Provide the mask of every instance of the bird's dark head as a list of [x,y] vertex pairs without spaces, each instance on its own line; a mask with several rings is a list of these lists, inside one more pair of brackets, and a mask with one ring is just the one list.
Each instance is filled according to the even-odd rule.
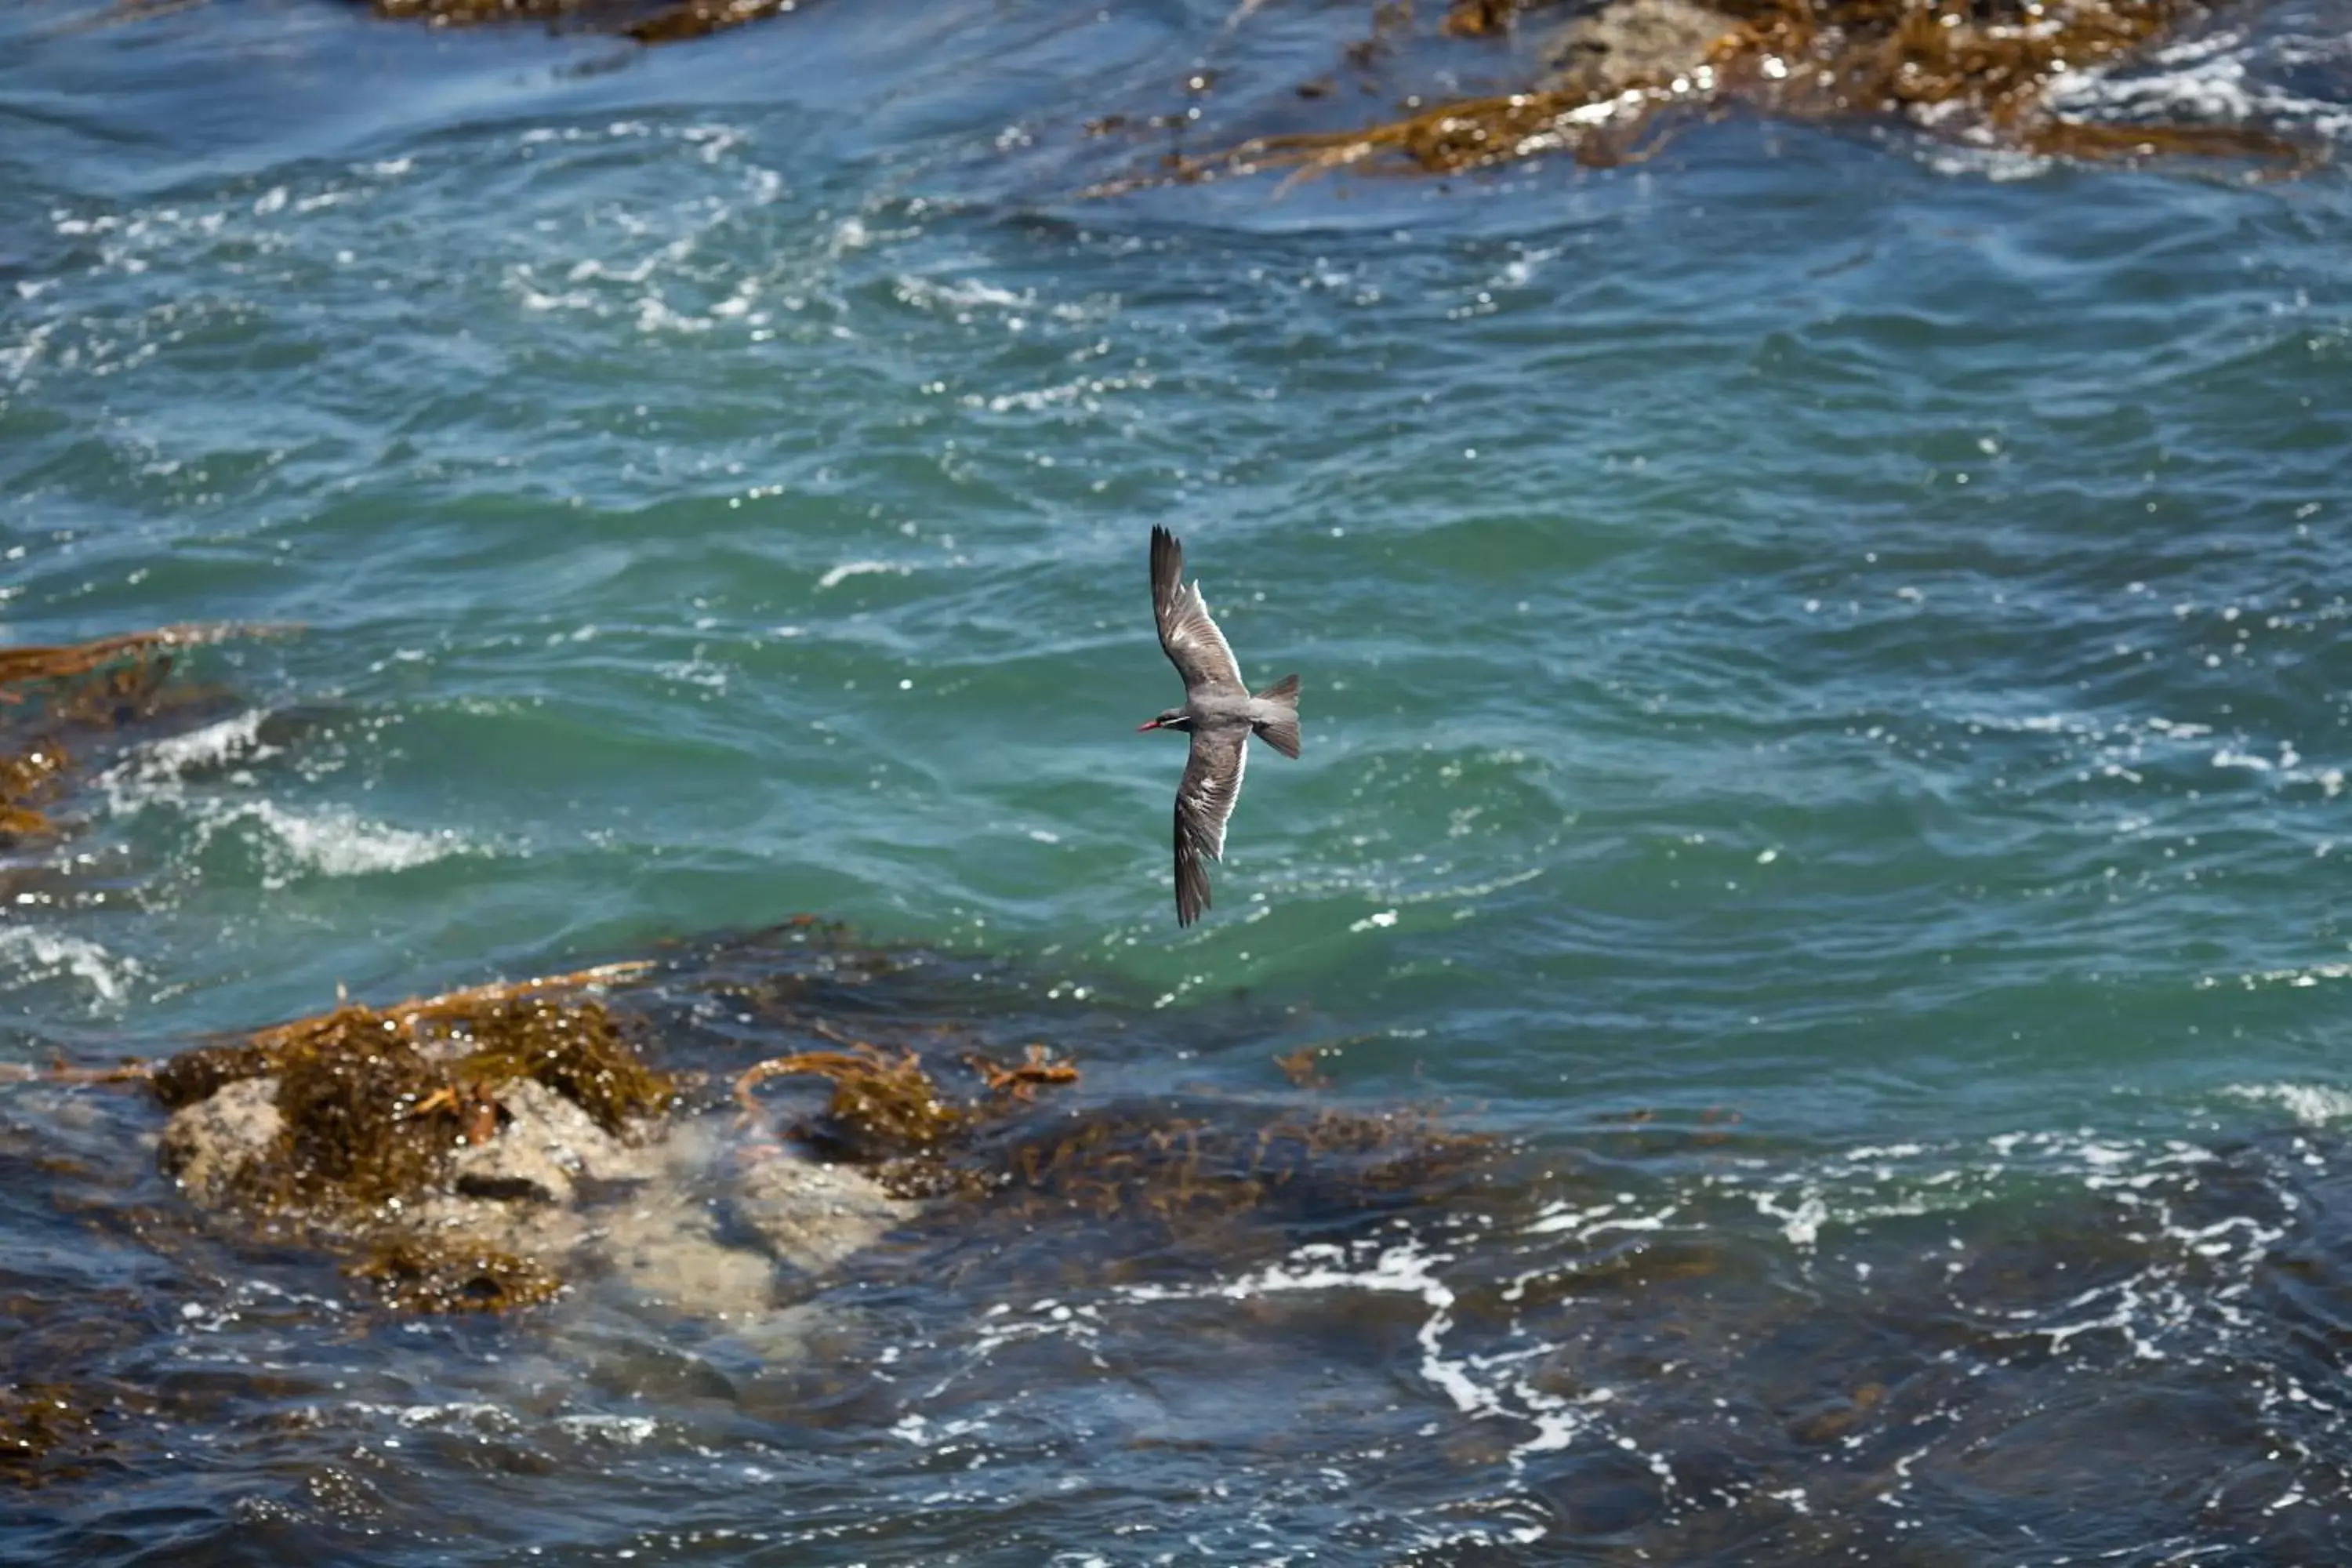
[[1160,729],[1188,732],[1192,729],[1192,718],[1182,708],[1171,708],[1139,727],[1139,732]]

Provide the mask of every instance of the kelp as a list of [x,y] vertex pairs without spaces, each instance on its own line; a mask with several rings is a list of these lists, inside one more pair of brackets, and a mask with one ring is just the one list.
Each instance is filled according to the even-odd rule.
[[70,1383],[45,1380],[0,1384],[0,1482],[30,1488],[47,1479],[55,1459],[84,1450],[93,1442],[103,1406],[93,1400],[92,1391]]
[[50,820],[41,808],[55,792],[71,759],[61,743],[53,740],[36,741],[21,752],[0,755],[0,842],[46,834],[50,830]]
[[468,27],[504,23],[570,24],[614,33],[647,45],[682,41],[709,36],[799,9],[800,0],[682,0],[658,6],[623,0],[368,0],[373,12],[390,20],[423,21],[436,26]]
[[2063,76],[2116,64],[2172,37],[2204,12],[2185,0],[1844,0],[1832,7],[1809,0],[1769,0],[1736,15],[1742,26],[1717,46],[1710,61],[1728,82],[1746,84],[1776,111],[1811,118],[1896,114],[1924,125],[1956,114],[1958,124],[2029,152],[2090,157],[2176,154],[2307,161],[2312,151],[2252,128],[2207,125],[2112,125],[2065,120],[2051,110],[2050,90]]
[[800,0],[684,0],[624,29],[626,35],[642,44],[651,45],[689,40],[796,10]]
[[822,1129],[823,1140],[845,1158],[854,1162],[877,1162],[929,1152],[971,1124],[972,1110],[946,1097],[911,1049],[895,1058],[870,1045],[859,1044],[847,1050],[802,1052],[756,1064],[736,1079],[735,1096],[747,1109],[757,1110],[753,1089],[772,1077],[808,1075],[824,1079],[833,1086]]
[[1076,1083],[1081,1076],[1074,1065],[1051,1059],[1049,1049],[1040,1043],[1028,1046],[1024,1061],[1008,1066],[976,1053],[965,1056],[965,1063],[981,1073],[991,1095],[1006,1095],[1018,1101],[1028,1101],[1039,1088]]
[[[157,1410],[154,1396],[117,1376],[127,1351],[142,1342],[149,1331],[145,1298],[139,1289],[93,1283],[87,1273],[73,1274],[74,1288],[62,1293],[37,1284],[45,1272],[37,1263],[18,1258],[21,1267],[0,1276],[0,1487],[33,1488],[89,1474],[116,1450],[127,1429],[148,1427]],[[68,1182],[98,1178],[95,1172],[66,1177]],[[11,1162],[11,1176],[26,1169]]]
[[381,1303],[395,1310],[429,1314],[506,1312],[548,1301],[562,1292],[562,1279],[538,1262],[467,1241],[434,1243],[419,1237],[404,1235],[385,1239],[346,1268],[346,1274],[369,1283]]
[[[466,1015],[464,1028],[478,1044],[452,1070],[461,1084],[472,1085],[476,1097],[506,1082],[534,1080],[581,1107],[605,1131],[619,1136],[635,1118],[651,1115],[669,1102],[676,1089],[670,1078],[649,1068],[626,1041],[609,1010],[603,1004],[578,998],[554,999],[539,990],[518,994],[508,990]],[[606,980],[614,970],[643,966],[607,966]]]
[[79,644],[0,647],[0,704],[22,701],[27,688],[42,683],[63,682],[129,661],[142,665],[163,650],[288,631],[292,627],[265,624],[215,623],[173,625],[142,632],[114,635]]
[[[534,24],[550,28],[600,32],[649,45],[694,39],[797,10],[803,0],[362,0],[368,11],[384,20],[450,28],[469,28]],[[105,16],[74,24],[73,30],[151,21],[203,5],[208,0],[119,0]]]
[[1344,1212],[1404,1200],[1495,1146],[1492,1138],[1447,1129],[1437,1113],[1416,1108],[1373,1113],[1326,1107],[1310,1114],[1280,1109],[1270,1116],[1209,1115],[1162,1107],[1122,1107],[1051,1115],[1040,1130],[1030,1114],[1038,1089],[1076,1084],[1079,1070],[1035,1045],[1015,1067],[966,1052],[956,1064],[980,1073],[980,1096],[960,1098],[944,1089],[916,1050],[849,1041],[847,1048],[804,1052],[758,1063],[736,1079],[735,1095],[750,1112],[761,1109],[755,1091],[776,1077],[814,1076],[831,1085],[827,1105],[795,1131],[828,1158],[866,1165],[897,1196],[993,1199],[1032,1221],[1068,1213],[1171,1224],[1233,1216],[1282,1203],[1323,1212]]
[[193,1047],[157,1064],[149,1079],[154,1093],[166,1109],[175,1110],[210,1097],[230,1082],[278,1074],[301,1059],[465,1041],[475,1047],[442,1063],[434,1088],[453,1087],[462,1079],[504,1081],[530,1077],[578,1101],[610,1131],[626,1116],[646,1113],[667,1100],[668,1081],[646,1068],[620,1037],[605,1004],[582,993],[641,978],[654,968],[649,961],[626,961],[552,975],[470,987],[378,1009],[343,1000],[331,1011],[261,1029],[243,1038]]
[[476,1108],[514,1081],[533,1079],[576,1103],[608,1132],[666,1108],[676,1091],[671,1079],[649,1068],[628,1045],[608,1006],[590,990],[635,978],[651,965],[628,962],[530,980],[478,986],[380,1009],[346,1002],[329,1013],[258,1031],[244,1040],[195,1047],[164,1061],[152,1076],[153,1093],[169,1109],[192,1104],[240,1079],[275,1076],[282,1126],[279,1147],[247,1177],[247,1198],[267,1209],[375,1208],[392,1199],[415,1199],[438,1182],[460,1138],[479,1133]]
[[1095,1114],[1017,1142],[1003,1155],[1004,1183],[1024,1216],[1035,1221],[1071,1210],[1101,1220],[1147,1220],[1172,1229],[1268,1210],[1325,1218],[1417,1201],[1436,1184],[1465,1170],[1497,1146],[1492,1136],[1452,1130],[1435,1110],[1413,1107],[1381,1111],[1326,1108],[1310,1114],[1281,1110],[1253,1126],[1244,1118],[1120,1109]]
[[[2234,125],[2098,123],[2064,117],[2052,106],[2052,91],[2063,77],[2122,61],[2169,39],[2206,12],[2192,0],[1727,0],[1705,8],[1678,0],[1619,0],[1574,26],[1620,18],[1630,30],[1651,29],[1641,51],[1653,58],[1596,67],[1608,44],[1588,38],[1589,56],[1528,89],[1424,105],[1412,100],[1409,112],[1358,129],[1261,135],[1205,157],[1171,156],[1160,177],[1112,182],[1096,189],[1105,195],[1162,180],[1186,182],[1276,169],[1305,175],[1344,167],[1454,175],[1559,153],[1600,166],[1647,157],[1674,118],[1742,109],[1816,123],[1899,119],[1941,138],[2089,160],[2183,156],[2252,159],[2298,171],[2318,162],[2320,150],[2263,129]],[[1515,0],[1456,0],[1441,30],[1469,38],[1507,30],[1525,6]],[[1686,58],[1659,58],[1658,37],[1681,35],[1692,45]]]
[[68,645],[0,647],[0,843],[47,836],[56,829],[48,811],[81,767],[74,742],[152,720],[181,701],[199,700],[202,693],[168,685],[175,670],[173,649],[291,629],[267,626],[220,624],[174,626]]
[[1485,37],[1507,32],[1521,7],[1519,0],[1454,0],[1448,8],[1442,26],[1443,32],[1454,37]]

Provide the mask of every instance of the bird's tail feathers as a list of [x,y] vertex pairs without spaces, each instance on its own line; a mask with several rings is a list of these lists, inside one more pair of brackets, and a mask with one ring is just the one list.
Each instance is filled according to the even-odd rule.
[[1271,710],[1254,716],[1255,731],[1286,756],[1295,759],[1300,755],[1300,737],[1298,706],[1299,679],[1295,673],[1286,676],[1256,695],[1256,701]]

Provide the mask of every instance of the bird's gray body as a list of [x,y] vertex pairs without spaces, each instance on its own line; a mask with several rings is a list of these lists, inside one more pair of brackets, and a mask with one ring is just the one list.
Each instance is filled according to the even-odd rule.
[[1254,729],[1282,718],[1288,710],[1275,702],[1244,691],[1204,690],[1190,695],[1182,710],[1192,722],[1195,731],[1203,727],[1237,726]]
[[1194,584],[1183,583],[1181,546],[1173,535],[1155,526],[1150,545],[1155,616],[1163,649],[1185,683],[1186,701],[1142,726],[1184,731],[1192,740],[1188,763],[1177,794],[1174,822],[1174,880],[1179,925],[1189,925],[1212,901],[1204,861],[1221,858],[1225,830],[1245,773],[1248,739],[1254,732],[1290,758],[1299,755],[1297,677],[1287,676],[1263,692],[1252,694],[1242,680],[1237,662]]

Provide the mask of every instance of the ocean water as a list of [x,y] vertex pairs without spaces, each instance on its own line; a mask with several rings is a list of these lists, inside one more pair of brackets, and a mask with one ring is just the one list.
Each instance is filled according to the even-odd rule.
[[[1370,1216],[1277,1215],[1227,1250],[932,1234],[793,1297],[758,1333],[584,1299],[502,1323],[385,1322],[319,1261],[160,1246],[152,1113],[111,1091],[0,1085],[0,1314],[116,1404],[94,1458],[0,1500],[0,1558],[72,1563],[1977,1563],[2335,1562],[2352,1540],[2351,1006],[2352,199],[2339,168],[2264,182],[2234,166],[2074,167],[1875,132],[1724,120],[1613,171],[1547,163],[1482,179],[1258,179],[1088,197],[1164,144],[1079,131],[1115,112],[1255,128],[1360,26],[1348,8],[1223,4],[830,6],[661,51],[530,28],[440,33],[300,0],[216,0],[140,20],[37,3],[0,19],[0,639],[55,643],[184,620],[299,623],[189,656],[210,705],[94,760],[57,839],[10,847],[0,955],[0,1054],[16,1062],[160,1056],[206,1032],[652,951],[814,911],[954,972],[887,1007],[1055,1042],[1105,1101],[1378,1109],[1428,1102],[1498,1143],[1494,1163]],[[1203,923],[1174,927],[1166,832],[1181,745],[1132,729],[1178,695],[1150,628],[1145,538],[1173,529],[1252,679],[1303,677],[1306,755],[1255,761]],[[2334,2],[2232,12],[2155,63],[2072,94],[2108,114],[2253,113],[2327,143],[2352,124],[2352,13]],[[1305,1046],[1329,1083],[1294,1088],[1271,1058]]]

